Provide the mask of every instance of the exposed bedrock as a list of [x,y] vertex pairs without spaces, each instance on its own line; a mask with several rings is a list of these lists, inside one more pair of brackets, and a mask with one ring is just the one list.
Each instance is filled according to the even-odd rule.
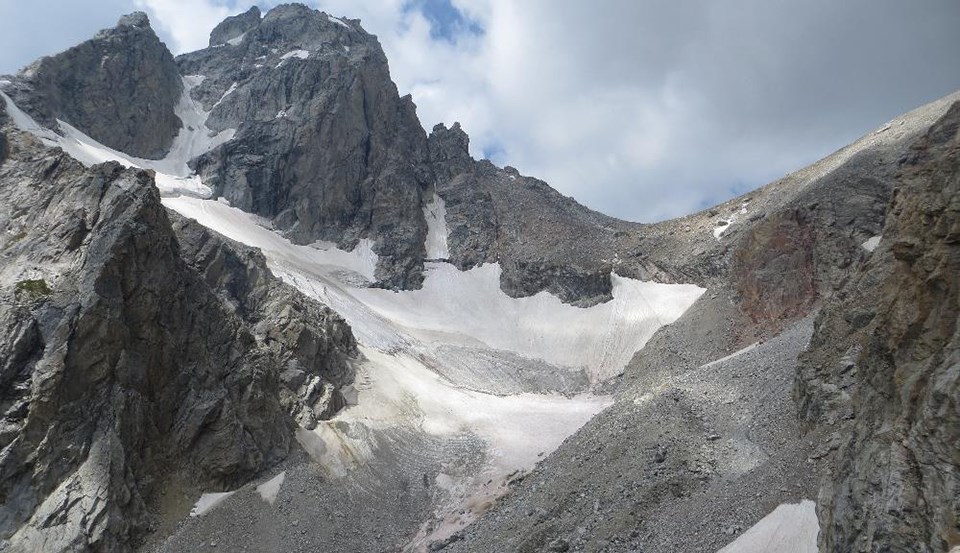
[[422,192],[429,183],[426,140],[410,96],[400,97],[389,75],[386,58],[376,38],[362,30],[357,23],[338,20],[301,5],[284,5],[273,9],[260,20],[246,14],[239,29],[246,29],[241,42],[206,49],[177,58],[182,74],[206,77],[193,95],[212,111],[207,123],[213,130],[238,129],[234,139],[192,162],[205,182],[234,206],[268,218],[295,243],[330,241],[345,249],[353,249],[361,238],[371,238],[380,260],[376,274],[379,285],[391,288],[417,288],[421,284],[426,226],[422,213]]
[[900,159],[895,192],[888,209],[879,247],[864,261],[851,268],[850,274],[819,318],[810,350],[803,356],[796,387],[802,417],[811,427],[833,426],[845,437],[833,460],[837,468],[822,482],[818,512],[821,521],[820,548],[828,552],[905,550],[927,552],[946,551],[960,544],[960,387],[960,184],[960,104],[956,104]]
[[[152,525],[145,504],[174,475],[195,485],[213,488],[238,484],[286,456],[291,449],[294,426],[328,415],[338,407],[337,389],[353,380],[349,360],[356,352],[351,332],[341,318],[272,278],[259,253],[230,243],[191,222],[178,221],[176,234],[148,171],[126,170],[112,162],[87,169],[57,150],[46,149],[31,136],[2,127],[10,153],[0,166],[0,249],[4,257],[0,295],[2,418],[0,425],[0,534],[15,551],[127,550]],[[325,403],[309,386],[329,389]]]
[[151,159],[163,158],[182,125],[174,110],[181,97],[182,82],[173,57],[153,31],[145,14],[138,12],[122,17],[115,28],[103,30],[93,38],[59,54],[42,58],[22,70],[5,89],[21,108],[44,126],[57,130],[56,120],[63,120],[105,145],[133,156]]

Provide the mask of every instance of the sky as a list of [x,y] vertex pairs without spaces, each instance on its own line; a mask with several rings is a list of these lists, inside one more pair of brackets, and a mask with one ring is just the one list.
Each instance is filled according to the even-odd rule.
[[[360,18],[365,29],[379,37],[401,94],[412,93],[423,127],[459,121],[471,137],[471,153],[542,179],[591,208],[628,220],[651,222],[696,211],[763,185],[828,154],[904,112],[960,89],[960,2],[953,0],[624,0],[312,0],[305,3],[336,16]],[[211,27],[228,15],[248,9],[250,0],[0,0],[0,74],[13,72],[40,56],[56,53],[93,35],[98,29],[113,26],[120,15],[139,9],[148,13],[158,34],[175,54],[205,47]],[[260,1],[263,10],[278,2]]]

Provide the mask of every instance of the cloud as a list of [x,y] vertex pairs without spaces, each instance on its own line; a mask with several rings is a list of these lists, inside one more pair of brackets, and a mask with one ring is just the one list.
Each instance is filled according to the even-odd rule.
[[200,49],[207,46],[210,31],[227,16],[248,9],[254,2],[250,1],[230,2],[214,2],[203,0],[133,0],[137,9],[146,11],[151,18],[152,26],[160,33],[169,37],[168,46],[175,55]]
[[[960,67],[954,56],[960,49],[960,5],[954,0],[925,0],[924,5],[898,0],[811,0],[800,3],[763,0],[644,0],[609,0],[601,4],[569,0],[315,0],[306,3],[332,14],[358,18],[382,42],[400,92],[413,94],[423,126],[460,121],[471,136],[472,153],[541,178],[590,207],[626,219],[650,221],[687,213],[746,191],[810,163],[903,112],[960,88]],[[69,3],[74,13],[84,4],[98,17],[129,2],[147,10],[161,35],[177,53],[205,46],[210,29],[226,15],[246,10],[252,1],[179,0],[90,0]],[[52,51],[64,48],[54,40],[61,29],[88,28],[93,14],[74,25],[67,16],[23,18],[26,8],[0,8],[0,33],[19,23],[7,23],[8,10]],[[278,2],[258,3],[266,10]],[[23,35],[26,44],[40,40]]]

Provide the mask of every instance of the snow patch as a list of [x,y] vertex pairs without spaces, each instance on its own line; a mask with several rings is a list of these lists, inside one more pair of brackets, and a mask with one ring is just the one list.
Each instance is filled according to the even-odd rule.
[[861,247],[865,250],[872,253],[878,246],[882,238],[882,234],[877,236],[874,236],[868,239],[861,244]]
[[328,20],[331,22],[344,27],[348,29],[351,29],[350,25],[349,25],[344,21],[339,18],[334,17],[329,15],[327,15]]
[[230,129],[214,134],[205,124],[209,113],[190,97],[190,91],[204,81],[203,76],[188,76],[183,78],[184,90],[175,112],[182,122],[182,126],[167,156],[159,161],[134,157],[108,147],[91,138],[65,121],[57,120],[60,134],[41,126],[28,115],[18,108],[6,94],[0,92],[6,104],[8,111],[17,127],[38,137],[46,145],[61,148],[69,155],[87,166],[113,161],[128,167],[155,170],[157,187],[163,195],[175,195],[184,194],[203,197],[212,196],[212,190],[203,184],[188,166],[188,161],[232,139],[235,131]]
[[364,238],[351,253],[336,249],[332,243],[318,242],[309,246],[295,245],[272,230],[266,227],[265,223],[253,215],[220,202],[181,196],[163,198],[164,205],[199,223],[232,239],[262,250],[275,263],[292,262],[312,270],[347,271],[358,275],[367,281],[373,281],[378,257],[373,251],[373,241]]
[[247,33],[244,33],[239,36],[232,39],[227,40],[226,43],[232,46],[236,46],[242,43]]
[[274,505],[278,496],[280,488],[285,478],[285,471],[255,488],[260,495],[262,499],[271,505]]
[[39,125],[33,118],[18,108],[9,96],[0,90],[0,97],[2,97],[5,103],[7,113],[19,129],[31,133],[42,141],[45,145],[56,147],[60,138],[56,133]]
[[748,200],[741,204],[739,210],[732,213],[722,221],[718,222],[718,225],[713,230],[713,235],[719,241],[721,237],[742,215],[747,215],[750,201]]
[[310,52],[306,50],[298,49],[289,52],[281,56],[281,60],[286,60],[292,58],[304,59],[308,59],[310,55]]
[[719,240],[723,233],[728,229],[731,224],[731,221],[722,221],[717,227],[713,229],[713,234],[716,239]]
[[233,82],[230,87],[226,90],[219,100],[214,104],[213,108],[215,108],[221,104],[228,95],[232,94],[236,90],[238,86],[238,82]]
[[293,58],[300,59],[304,60],[309,58],[310,52],[306,50],[298,49],[286,53],[281,56],[280,61],[276,66],[276,68],[280,68],[286,61]]
[[700,366],[699,368],[708,368],[715,365],[719,364],[737,357],[754,349],[759,345],[759,341],[749,345],[744,348],[724,357],[717,359],[713,361]]
[[196,517],[204,515],[207,512],[214,508],[235,493],[235,491],[228,492],[224,492],[203,494],[194,505],[190,513],[190,517]]
[[817,539],[819,528],[814,501],[804,500],[797,504],[782,504],[730,544],[721,549],[718,553],[766,553],[770,552],[787,553],[818,553]]
[[445,218],[446,212],[444,201],[435,193],[432,200],[423,206],[423,212],[428,228],[425,246],[427,259],[440,259],[445,260],[450,257],[447,239],[449,233]]

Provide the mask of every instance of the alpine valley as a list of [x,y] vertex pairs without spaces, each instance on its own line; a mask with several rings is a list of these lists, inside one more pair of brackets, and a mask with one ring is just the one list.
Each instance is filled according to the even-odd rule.
[[948,552],[960,542],[960,92],[906,114],[808,167],[705,211],[653,225],[627,222],[593,212],[533,177],[470,156],[468,135],[457,125],[422,129],[412,97],[399,97],[379,41],[354,21],[293,4],[229,17],[212,30],[208,48],[173,57],[140,12],[59,55],[42,58],[0,84],[0,552],[511,552]]

